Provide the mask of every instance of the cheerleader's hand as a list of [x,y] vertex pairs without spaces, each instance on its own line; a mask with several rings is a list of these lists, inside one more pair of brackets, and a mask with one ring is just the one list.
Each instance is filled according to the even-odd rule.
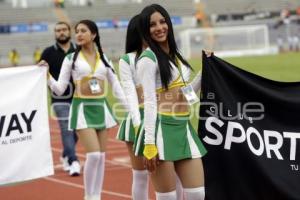
[[47,69],[47,78],[48,80],[51,76],[49,72],[49,65],[45,60],[41,60],[37,65],[37,66],[42,67],[46,67]]
[[143,153],[145,158],[144,160],[144,164],[147,170],[151,172],[153,172],[155,171],[157,166],[159,163],[159,161],[157,155],[158,153],[156,145],[152,144],[146,144]]
[[213,51],[204,50],[205,53],[207,57],[211,57],[213,55]]
[[41,60],[37,65],[40,67],[47,67],[49,70],[49,65],[45,60]]

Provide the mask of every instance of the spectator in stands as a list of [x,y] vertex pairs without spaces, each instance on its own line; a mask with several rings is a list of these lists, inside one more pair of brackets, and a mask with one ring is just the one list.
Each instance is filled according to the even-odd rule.
[[[169,14],[164,8],[157,4],[153,4],[144,8],[140,14],[141,20],[140,24],[142,35],[149,47],[143,51],[137,62],[137,74],[140,79],[144,94],[144,127],[145,131],[140,132],[135,147],[135,152],[139,155],[144,155],[147,169],[151,172],[150,176],[156,192],[156,200],[176,200],[176,173],[180,179],[183,186],[186,200],[204,200],[205,193],[203,168],[201,158],[206,152],[205,147],[197,136],[197,133],[191,125],[189,118],[189,107],[186,98],[191,102],[196,102],[198,98],[189,98],[196,95],[194,91],[200,90],[201,77],[200,72],[191,84],[187,85],[190,75],[191,67],[179,52],[175,41],[172,23]],[[193,153],[189,150],[193,148]]]
[[57,82],[52,76],[49,77],[48,84],[51,90],[60,95],[64,92],[72,76],[75,83],[75,90],[72,102],[70,116],[70,128],[76,130],[80,140],[86,151],[86,159],[84,169],[84,178],[85,200],[100,200],[102,187],[104,178],[105,158],[107,135],[106,129],[118,125],[106,99],[107,89],[105,82],[106,79],[110,84],[113,92],[122,104],[126,107],[126,111],[128,111],[126,98],[111,63],[104,54],[102,50],[98,28],[95,22],[88,20],[82,20],[75,25],[75,32],[76,42],[78,46],[75,52],[67,55],[64,59],[59,77]]
[[119,21],[118,18],[114,17],[112,20],[113,27],[116,29],[118,29],[119,25],[119,23],[118,25]]
[[40,48],[39,47],[35,47],[37,48],[35,49],[33,55],[33,59],[35,64],[39,63],[40,59],[41,59],[41,55],[42,53]]
[[281,20],[283,24],[289,24],[290,22],[290,13],[289,9],[282,9],[280,15],[280,20]]
[[203,23],[204,18],[204,14],[201,10],[197,9],[195,15],[195,17],[197,24],[198,27],[201,27]]
[[287,9],[282,9],[280,15],[281,20],[283,20],[290,17],[290,11]]
[[65,6],[64,0],[54,0],[54,6],[57,8],[64,8]]
[[[76,133],[72,130],[68,130],[68,120],[70,105],[72,98],[74,86],[73,83],[68,81],[68,87],[66,91],[62,96],[58,96],[54,94],[51,95],[52,101],[52,107],[55,112],[60,126],[63,149],[61,160],[63,167],[63,171],[68,171],[70,176],[76,176],[80,174],[80,166],[75,150],[76,144],[78,139]],[[54,79],[58,79],[60,74],[63,61],[66,55],[71,53],[75,51],[75,45],[71,43],[71,29],[69,24],[65,22],[57,22],[54,28],[54,31],[56,43],[53,45],[46,48],[43,52],[41,56],[41,60],[45,60],[49,65],[49,71],[51,75]]]
[[59,0],[60,9],[61,8],[65,8],[65,1],[63,0]]
[[20,61],[20,56],[19,52],[15,49],[12,49],[9,53],[8,57],[9,57],[10,62],[12,66],[18,66]]

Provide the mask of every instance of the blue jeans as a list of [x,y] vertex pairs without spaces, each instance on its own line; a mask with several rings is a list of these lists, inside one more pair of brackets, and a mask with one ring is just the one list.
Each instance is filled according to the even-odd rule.
[[78,159],[75,152],[76,144],[78,140],[78,138],[75,131],[74,130],[70,131],[68,129],[69,114],[70,104],[66,103],[55,103],[52,105],[57,117],[61,131],[61,135],[63,147],[63,151],[62,156],[66,158],[67,155],[69,164],[70,164],[74,161],[78,160]]

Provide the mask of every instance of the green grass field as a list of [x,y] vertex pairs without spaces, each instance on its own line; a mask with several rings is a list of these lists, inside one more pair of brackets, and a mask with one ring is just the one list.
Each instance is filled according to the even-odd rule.
[[[251,72],[269,79],[280,81],[289,82],[300,81],[300,53],[283,53],[283,54],[263,56],[259,56],[227,58],[222,59],[232,64],[247,71]],[[202,66],[201,60],[194,60],[189,60],[195,71],[198,71]]]
[[[300,53],[284,53],[284,54],[261,56],[238,57],[232,58],[224,58],[222,59],[236,66],[245,70],[272,80],[287,82],[291,82],[300,81]],[[202,68],[202,64],[201,60],[197,60],[189,60],[194,69],[197,71]],[[198,118],[193,117],[191,121],[194,127],[197,128],[198,126]],[[193,115],[196,116],[198,112],[198,108],[194,107],[190,110],[195,114]]]

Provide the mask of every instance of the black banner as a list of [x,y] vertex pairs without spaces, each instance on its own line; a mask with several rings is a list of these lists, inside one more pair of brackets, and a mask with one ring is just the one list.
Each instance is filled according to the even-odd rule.
[[279,82],[266,79],[238,68],[213,55],[209,57],[203,56],[202,88],[199,127],[198,133],[209,152],[203,159],[205,175],[206,200],[300,200],[300,82]]

